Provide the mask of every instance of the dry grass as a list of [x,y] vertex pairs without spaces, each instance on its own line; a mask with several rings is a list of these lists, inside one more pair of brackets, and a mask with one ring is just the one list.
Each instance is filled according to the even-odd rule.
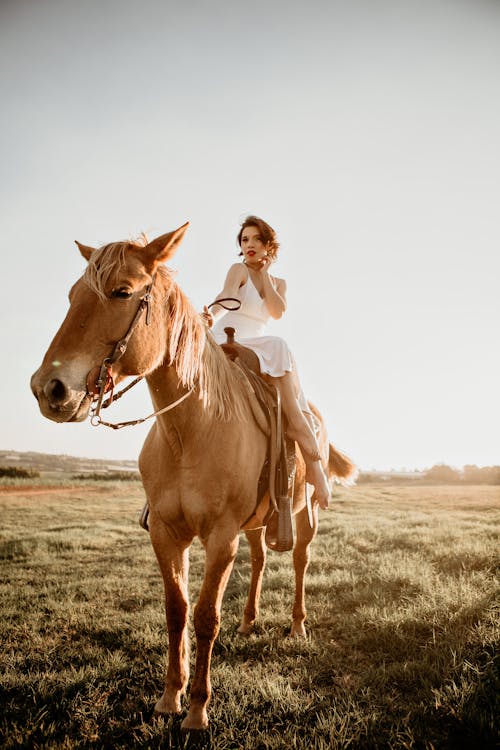
[[[250,565],[244,539],[225,598],[221,633],[214,652],[211,730],[197,737],[181,735],[178,720],[152,721],[152,708],[162,689],[166,645],[161,580],[147,535],[135,522],[144,499],[137,482],[92,485],[3,487],[0,496],[3,530],[0,536],[2,687],[1,743],[3,748],[167,748],[194,747],[262,749],[399,748],[493,748],[498,737],[494,722],[499,710],[497,579],[500,500],[498,486],[365,486],[336,494],[334,511],[323,514],[308,577],[308,640],[300,641],[287,638],[292,596],[291,554],[269,554],[260,621],[253,636],[242,638],[234,633],[245,602]],[[197,543],[191,553],[191,589],[194,597],[201,581],[204,554]]]

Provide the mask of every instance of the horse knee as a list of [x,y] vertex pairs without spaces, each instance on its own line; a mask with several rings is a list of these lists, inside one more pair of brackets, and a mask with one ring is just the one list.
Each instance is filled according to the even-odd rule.
[[217,636],[220,626],[220,614],[216,611],[215,607],[206,607],[197,605],[194,612],[194,627],[197,639],[212,640]]
[[169,630],[171,632],[182,632],[186,626],[188,615],[188,603],[184,600],[170,601],[167,597],[166,608],[166,613]]

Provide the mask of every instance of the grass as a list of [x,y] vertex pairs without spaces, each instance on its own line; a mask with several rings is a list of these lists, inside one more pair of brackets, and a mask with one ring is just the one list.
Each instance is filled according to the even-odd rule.
[[[495,720],[500,715],[498,645],[498,522],[500,514],[500,488],[489,486],[366,486],[336,493],[334,510],[322,515],[307,581],[308,638],[304,641],[287,638],[293,589],[290,553],[269,555],[259,623],[251,637],[239,638],[235,632],[245,602],[250,564],[244,537],[224,601],[221,631],[214,650],[210,731],[199,736],[182,735],[179,719],[152,720],[152,709],[162,690],[167,639],[164,622],[162,582],[147,535],[136,523],[144,497],[137,482],[40,484],[10,485],[2,483],[0,495],[3,529],[0,536],[1,594],[1,690],[0,743],[3,748],[197,748],[265,750],[277,748],[426,749],[494,748],[499,739]],[[191,591],[193,600],[202,580],[203,550],[197,542],[191,550]]]

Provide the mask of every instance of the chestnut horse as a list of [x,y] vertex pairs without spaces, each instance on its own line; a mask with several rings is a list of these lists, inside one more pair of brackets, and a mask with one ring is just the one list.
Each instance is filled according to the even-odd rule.
[[[70,309],[32,380],[32,389],[44,416],[57,422],[80,422],[89,414],[97,371],[115,344],[129,330],[145,294],[149,294],[149,313],[140,317],[123,355],[113,363],[110,373],[115,384],[132,375],[145,375],[155,410],[161,410],[186,396],[176,407],[157,416],[140,453],[139,466],[149,506],[150,537],[164,580],[169,657],[164,693],[154,708],[157,714],[179,714],[189,675],[188,610],[188,551],[195,536],[199,536],[206,553],[204,579],[193,615],[197,646],[195,668],[190,691],[190,707],[182,725],[184,729],[202,729],[208,727],[207,706],[210,696],[210,662],[213,645],[219,629],[221,602],[236,554],[240,529],[246,530],[251,549],[252,573],[249,597],[238,632],[249,633],[257,615],[265,558],[262,522],[269,503],[268,498],[256,508],[257,484],[267,449],[266,429],[259,406],[236,365],[228,360],[163,263],[174,256],[188,224],[153,241],[117,242],[95,249],[77,243],[89,266],[70,291]],[[296,583],[291,633],[305,636],[304,576],[309,560],[309,546],[317,530],[317,506],[314,510],[311,528],[304,499],[304,464],[298,455],[293,506],[297,531],[293,555]],[[321,443],[326,471],[340,478],[349,478],[355,469],[349,460],[329,445],[322,425]]]

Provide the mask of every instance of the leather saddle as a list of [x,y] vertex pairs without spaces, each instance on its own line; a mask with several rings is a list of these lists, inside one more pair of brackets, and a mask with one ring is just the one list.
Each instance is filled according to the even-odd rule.
[[227,357],[233,361],[244,372],[267,419],[270,429],[270,436],[266,459],[262,468],[258,486],[256,509],[268,492],[270,499],[269,509],[264,519],[266,530],[266,543],[269,548],[278,551],[287,551],[293,548],[292,504],[295,473],[295,442],[287,438],[281,407],[279,390],[262,378],[258,356],[252,350],[238,343],[234,338],[235,329],[227,326],[224,330],[228,340],[220,345]]

